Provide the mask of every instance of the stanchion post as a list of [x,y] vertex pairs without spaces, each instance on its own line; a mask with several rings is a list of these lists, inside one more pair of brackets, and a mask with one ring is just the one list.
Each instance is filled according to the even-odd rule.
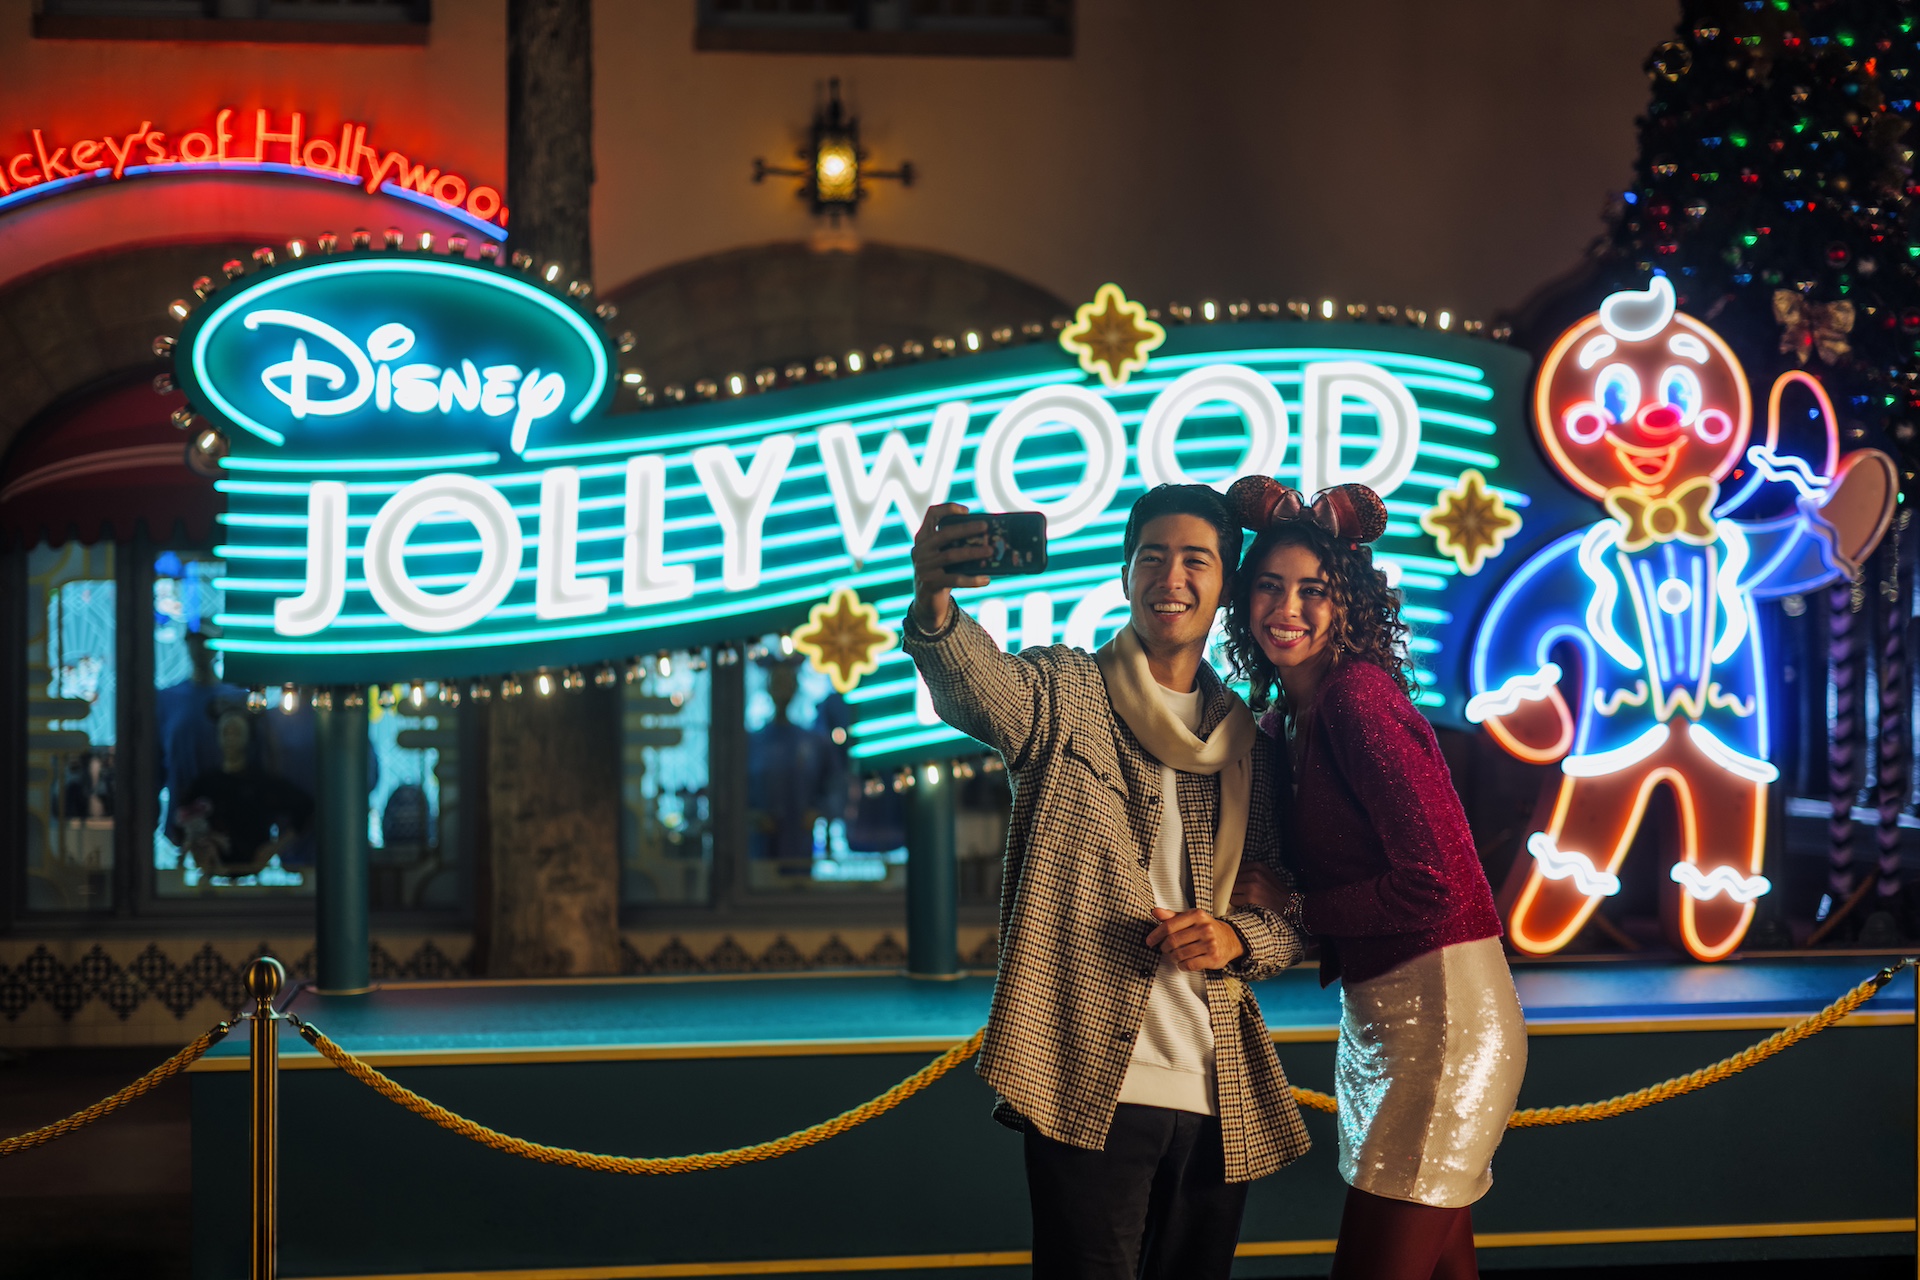
[[915,785],[908,793],[907,931],[908,973],[910,977],[944,979],[958,978],[957,915],[957,868],[955,856],[956,796],[949,762],[920,764],[915,770]]
[[315,709],[320,761],[316,904],[316,987],[328,995],[362,994],[370,985],[368,810],[368,711],[365,705],[349,706],[346,698],[336,698],[332,707]]
[[251,1025],[250,1060],[251,1090],[251,1219],[250,1280],[274,1280],[277,1273],[277,1018],[273,1002],[283,987],[285,973],[279,962],[270,957],[259,957],[250,964],[245,975],[245,985],[254,1002]]

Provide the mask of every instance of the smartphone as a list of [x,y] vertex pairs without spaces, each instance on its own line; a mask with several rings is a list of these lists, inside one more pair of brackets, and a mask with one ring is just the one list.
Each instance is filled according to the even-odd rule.
[[979,561],[954,563],[950,570],[957,574],[995,577],[1036,574],[1044,571],[1048,565],[1046,515],[1040,511],[985,514],[962,513],[943,518],[935,529],[984,520],[987,527],[984,533],[971,541],[982,546],[986,554]]

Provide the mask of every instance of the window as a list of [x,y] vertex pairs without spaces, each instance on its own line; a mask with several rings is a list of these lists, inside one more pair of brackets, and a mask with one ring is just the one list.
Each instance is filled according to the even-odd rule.
[[430,14],[430,0],[43,0],[34,20],[34,34],[41,38],[63,39],[255,41],[264,42],[385,43],[425,44]]
[[682,653],[661,655],[637,668],[623,686],[622,734],[622,905],[707,904],[711,898],[714,839],[709,781],[710,732],[712,724],[711,675],[704,659]]
[[465,906],[465,883],[458,826],[459,710],[440,701],[440,685],[430,682],[421,686],[417,699],[411,686],[397,685],[381,691],[368,702],[370,749],[368,824],[370,907],[374,910],[451,910]]
[[696,49],[707,50],[819,53],[915,54],[940,56],[1063,57],[1072,55],[1072,0],[697,0]]
[[25,904],[28,910],[63,912],[111,910],[115,904],[115,822],[122,802],[118,774],[118,625],[114,546],[67,544],[57,548],[40,546],[27,553],[26,688]]
[[802,660],[783,655],[774,637],[769,637],[746,666],[746,792],[747,816],[746,885],[754,893],[900,889],[905,885],[905,801],[890,787],[866,787],[854,776],[847,749],[850,713],[828,679]]

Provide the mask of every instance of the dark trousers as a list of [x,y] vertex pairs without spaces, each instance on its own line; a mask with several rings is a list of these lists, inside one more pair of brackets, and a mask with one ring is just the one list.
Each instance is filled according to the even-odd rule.
[[1225,1182],[1221,1127],[1216,1117],[1156,1107],[1120,1104],[1102,1151],[1087,1150],[1046,1138],[1030,1124],[1025,1128],[1025,1159],[1033,1221],[1034,1280],[1203,1280],[1228,1278],[1238,1239],[1248,1184]]

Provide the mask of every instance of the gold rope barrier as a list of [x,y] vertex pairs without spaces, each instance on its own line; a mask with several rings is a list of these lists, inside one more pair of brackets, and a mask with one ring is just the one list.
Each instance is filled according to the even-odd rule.
[[344,1072],[396,1103],[446,1129],[502,1152],[545,1163],[603,1172],[655,1176],[726,1168],[778,1157],[826,1141],[888,1111],[929,1086],[978,1051],[985,1034],[984,1028],[879,1096],[833,1118],[775,1140],[717,1152],[658,1158],[611,1156],[534,1143],[506,1135],[451,1112],[400,1085],[331,1040],[310,1023],[287,1014],[303,1037]]
[[85,1109],[47,1126],[11,1138],[0,1140],[0,1158],[34,1148],[74,1132],[143,1096],[165,1081],[188,1067],[228,1033],[232,1024],[224,1020],[204,1033],[157,1067],[115,1093]]
[[[1705,1088],[1750,1068],[1840,1022],[1883,989],[1901,971],[1917,963],[1909,957],[1876,973],[1821,1011],[1737,1053],[1701,1069],[1606,1100],[1584,1104],[1518,1110],[1508,1119],[1508,1129],[1554,1126],[1614,1118]],[[1292,1091],[1299,1105],[1329,1113],[1336,1111],[1336,1100],[1327,1093],[1295,1087]],[[1920,1001],[1915,1014],[1920,1019]]]
[[[985,1027],[878,1097],[830,1119],[775,1140],[717,1152],[658,1158],[610,1156],[535,1143],[506,1135],[465,1118],[405,1088],[294,1015],[285,1014],[303,1037],[338,1067],[389,1100],[446,1129],[503,1152],[545,1163],[605,1172],[655,1176],[725,1168],[778,1157],[826,1141],[888,1111],[929,1086],[979,1050]],[[1899,972],[1917,963],[1910,957],[1880,971],[1821,1011],[1738,1053],[1691,1073],[1597,1103],[1519,1110],[1509,1119],[1508,1128],[1551,1126],[1612,1118],[1708,1087],[1747,1069],[1840,1022],[1884,988]],[[1336,1100],[1326,1093],[1295,1087],[1292,1091],[1299,1105],[1332,1114]]]

